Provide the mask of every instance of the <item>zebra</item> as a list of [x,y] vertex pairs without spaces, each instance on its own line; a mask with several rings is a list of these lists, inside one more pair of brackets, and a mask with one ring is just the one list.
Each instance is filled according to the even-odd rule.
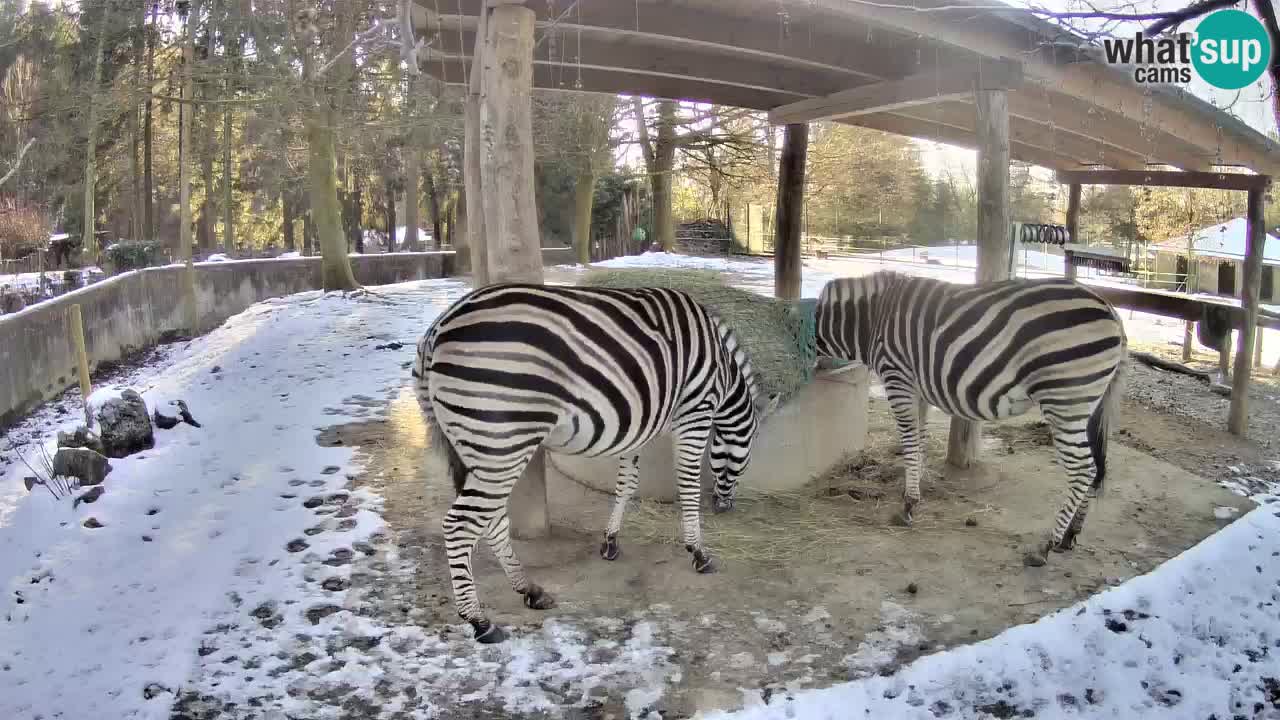
[[473,628],[478,643],[501,643],[506,633],[486,618],[472,576],[472,554],[480,536],[484,535],[513,587],[530,609],[548,610],[556,604],[551,594],[527,577],[510,544],[506,500],[540,446],[563,454],[619,457],[614,506],[599,554],[608,561],[620,557],[618,537],[626,504],[637,488],[639,451],[658,434],[670,431],[677,445],[676,470],[684,543],[697,573],[714,573],[718,563],[702,542],[699,515],[702,457],[707,453],[714,478],[713,509],[718,513],[733,509],[738,479],[747,467],[762,418],[776,408],[777,394],[763,400],[752,367],[736,336],[721,319],[684,292],[660,288],[616,289],[501,283],[473,290],[440,315],[418,342],[414,369],[416,396],[432,432],[432,445],[446,454],[456,496],[442,523],[456,611]]
[[919,486],[923,467],[922,428],[925,409],[931,404],[954,417],[988,422],[1020,415],[1037,405],[1051,429],[1057,460],[1069,479],[1069,494],[1047,538],[1024,556],[1027,565],[1044,565],[1049,550],[1069,551],[1082,527],[1091,498],[1099,496],[1106,473],[1107,441],[1127,363],[1127,340],[1121,321],[1110,304],[1085,287],[1069,279],[1015,279],[970,287],[882,270],[867,276],[830,280],[821,292],[815,308],[816,346],[818,356],[861,362],[880,377],[900,436],[906,469],[903,519],[908,526],[921,495]]

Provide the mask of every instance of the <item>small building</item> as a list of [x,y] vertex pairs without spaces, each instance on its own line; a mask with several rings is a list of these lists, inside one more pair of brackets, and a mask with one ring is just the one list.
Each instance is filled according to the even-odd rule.
[[[1243,216],[1226,222],[1200,229],[1191,235],[1189,253],[1187,236],[1176,237],[1154,244],[1146,250],[1151,264],[1147,285],[1175,291],[1208,293],[1240,298],[1243,284],[1243,262],[1246,245],[1247,222]],[[1268,233],[1265,244],[1262,277],[1259,298],[1264,303],[1280,302],[1280,238]]]

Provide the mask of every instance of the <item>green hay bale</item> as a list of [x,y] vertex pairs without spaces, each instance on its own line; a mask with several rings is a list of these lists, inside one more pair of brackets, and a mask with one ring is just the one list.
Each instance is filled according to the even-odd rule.
[[736,333],[756,372],[763,396],[778,393],[783,402],[812,379],[815,361],[812,301],[798,304],[766,297],[753,292],[732,287],[724,282],[720,273],[697,269],[620,269],[589,271],[580,283],[585,286],[616,288],[661,287],[684,291],[717,315]]

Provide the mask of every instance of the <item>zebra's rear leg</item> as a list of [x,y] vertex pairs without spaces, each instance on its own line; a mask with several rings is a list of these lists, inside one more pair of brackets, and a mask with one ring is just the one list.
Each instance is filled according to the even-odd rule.
[[1090,495],[1095,493],[1099,475],[1091,448],[1088,425],[1089,410],[1078,412],[1063,407],[1052,414],[1046,413],[1045,418],[1050,424],[1058,464],[1068,477],[1068,491],[1066,500],[1056,515],[1053,527],[1041,542],[1026,553],[1023,561],[1029,566],[1044,566],[1050,551],[1065,552],[1073,547],[1087,515]]
[[687,419],[677,428],[673,428],[677,441],[677,484],[685,549],[691,554],[694,568],[698,573],[709,574],[718,571],[718,562],[703,545],[700,523],[701,481],[702,459],[705,453],[711,429],[711,418],[709,414]]
[[468,503],[470,499],[460,494],[444,517],[443,526],[446,555],[450,571],[452,590],[456,609],[460,617],[472,626],[475,639],[481,643],[488,644],[501,643],[505,638],[505,632],[487,618],[480,603],[475,585],[472,564],[475,546],[483,530],[494,524],[495,516],[502,508],[486,509]]
[[615,502],[606,532],[605,539],[601,546],[600,553],[603,559],[614,562],[621,554],[617,536],[620,531],[626,506],[636,490],[639,476],[638,455],[620,457],[615,494]]
[[904,507],[900,519],[902,524],[908,526],[912,525],[914,508],[921,501],[920,481],[924,467],[922,425],[919,419],[923,408],[928,408],[910,388],[896,383],[887,383],[885,387],[886,395],[898,429],[903,452],[905,468]]
[[522,565],[516,557],[510,542],[510,526],[508,513],[502,512],[491,524],[487,533],[487,539],[492,551],[499,561],[513,588],[518,594],[522,595],[525,606],[537,610],[545,610],[555,607],[556,602],[553,596],[537,584],[528,580]]

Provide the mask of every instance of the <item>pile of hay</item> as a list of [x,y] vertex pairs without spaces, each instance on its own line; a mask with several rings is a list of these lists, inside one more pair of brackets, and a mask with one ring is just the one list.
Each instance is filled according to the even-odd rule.
[[581,285],[613,288],[662,287],[686,292],[721,318],[737,335],[756,372],[763,397],[778,392],[783,403],[812,378],[816,358],[812,302],[799,304],[765,297],[753,292],[731,287],[724,282],[719,272],[693,269],[612,269],[591,271],[582,279]]

